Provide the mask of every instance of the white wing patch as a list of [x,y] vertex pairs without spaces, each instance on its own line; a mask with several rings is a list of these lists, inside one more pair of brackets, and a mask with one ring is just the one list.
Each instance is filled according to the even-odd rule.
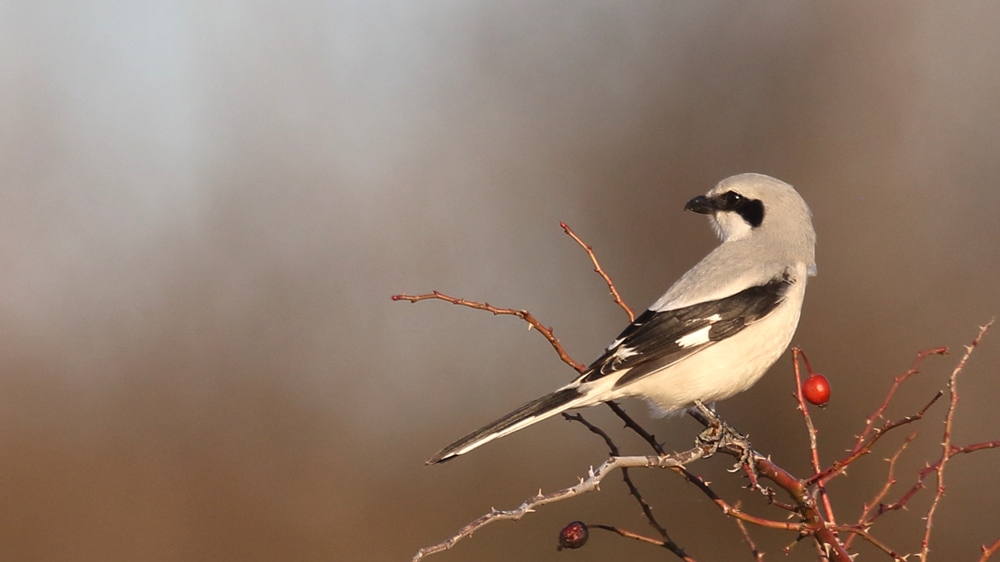
[[629,357],[637,355],[639,353],[636,349],[624,346],[617,349],[614,356],[617,360],[623,360]]
[[676,342],[681,348],[688,348],[704,344],[709,342],[709,333],[711,329],[712,325],[707,325],[700,329],[686,335],[676,340]]
[[676,343],[683,348],[695,347],[709,342],[709,334],[713,325],[721,319],[721,315],[717,313],[703,319],[710,324],[677,339]]

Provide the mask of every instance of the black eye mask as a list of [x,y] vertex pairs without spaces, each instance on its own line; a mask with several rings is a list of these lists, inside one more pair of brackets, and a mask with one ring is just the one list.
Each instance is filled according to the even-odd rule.
[[729,191],[719,197],[720,201],[719,210],[735,212],[741,216],[745,222],[753,228],[759,227],[763,222],[765,211],[763,203],[760,200],[747,198],[733,191]]

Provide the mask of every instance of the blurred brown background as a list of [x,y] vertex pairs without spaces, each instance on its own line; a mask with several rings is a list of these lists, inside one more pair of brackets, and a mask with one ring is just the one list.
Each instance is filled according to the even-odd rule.
[[[440,291],[534,311],[582,362],[594,358],[626,322],[582,253],[558,228],[563,219],[594,246],[630,304],[643,308],[716,243],[703,218],[682,212],[683,203],[733,173],[759,170],[793,183],[815,210],[820,276],[812,281],[796,342],[834,385],[833,405],[816,414],[824,461],[836,459],[919,349],[945,344],[959,350],[1000,307],[1000,157],[1000,5],[992,2],[399,2],[370,0],[257,4],[180,2],[168,7],[115,2],[3,2],[0,12],[0,560],[404,560],[491,508],[512,508],[534,492],[568,485],[607,455],[605,445],[580,427],[553,419],[442,466],[422,465],[439,447],[570,378],[542,338],[517,321],[436,303],[393,304],[391,293]],[[545,508],[518,523],[497,523],[431,560],[672,560],[666,551],[601,534],[582,551],[555,553],[556,532],[573,518],[649,530],[616,475],[597,493]],[[953,461],[931,548],[936,560],[967,560],[1000,535],[999,453],[987,451]],[[699,560],[751,560],[734,524],[674,474],[647,472],[636,477],[675,539]],[[785,467],[806,475],[806,433],[791,399],[790,362],[783,359],[751,392],[719,405],[721,413]],[[955,439],[960,444],[1000,438],[1000,332],[989,335],[963,375]],[[908,432],[901,430],[832,487],[839,519],[852,522],[885,480],[886,458]],[[930,494],[924,491],[906,511],[885,515],[873,532],[901,553],[918,550]],[[889,412],[894,418],[912,413],[943,385],[958,357],[929,359]],[[895,499],[939,449],[942,403],[918,426],[923,435],[902,456]],[[711,459],[696,466],[728,498],[760,516],[783,517],[725,473],[730,459]],[[813,560],[806,541],[782,557],[793,536],[752,528],[768,559]],[[686,448],[698,427],[689,418],[651,422],[670,448]],[[888,559],[860,542],[861,559]],[[589,417],[618,429],[601,407]],[[631,451],[644,451],[633,437],[616,433]]]

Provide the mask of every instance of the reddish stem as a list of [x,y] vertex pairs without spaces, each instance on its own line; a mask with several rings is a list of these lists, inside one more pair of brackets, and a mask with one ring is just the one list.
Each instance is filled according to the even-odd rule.
[[490,312],[495,315],[511,315],[521,318],[545,337],[558,354],[562,361],[581,373],[586,370],[586,366],[573,360],[568,354],[553,333],[552,329],[544,326],[527,310],[521,310],[497,307],[484,303],[448,296],[436,290],[429,294],[417,295],[398,294],[391,297],[393,301],[407,301],[414,303],[425,300],[434,299],[445,301],[452,304]]

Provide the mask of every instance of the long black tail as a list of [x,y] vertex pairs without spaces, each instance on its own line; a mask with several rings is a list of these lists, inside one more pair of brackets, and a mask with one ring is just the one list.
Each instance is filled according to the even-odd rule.
[[585,398],[575,386],[561,389],[528,403],[514,411],[478,430],[462,438],[448,446],[428,460],[426,464],[434,464],[442,462],[468,452],[490,441],[502,437],[585,402]]

